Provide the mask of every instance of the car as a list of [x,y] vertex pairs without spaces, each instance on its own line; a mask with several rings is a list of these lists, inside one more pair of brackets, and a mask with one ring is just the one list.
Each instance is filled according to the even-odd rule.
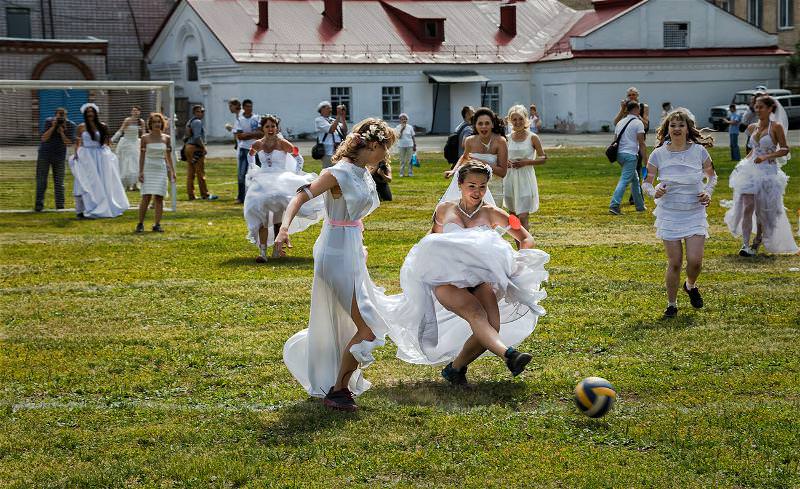
[[[755,93],[762,92],[774,97],[785,96],[791,96],[791,91],[784,89],[760,89],[743,90],[736,93],[732,99],[731,103],[736,105],[737,113],[744,115],[748,110],[750,101]],[[709,122],[714,129],[720,131],[727,129],[727,125],[724,121],[727,117],[729,108],[728,105],[719,105],[711,107],[710,112]],[[800,111],[800,105],[797,110]],[[797,116],[800,117],[800,112]]]

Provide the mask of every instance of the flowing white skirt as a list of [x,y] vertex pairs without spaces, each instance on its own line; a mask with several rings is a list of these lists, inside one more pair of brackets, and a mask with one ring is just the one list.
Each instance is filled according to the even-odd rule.
[[503,179],[503,198],[504,206],[511,212],[516,214],[527,213],[535,213],[539,207],[539,199],[538,186],[535,172],[533,166],[526,166],[521,168],[509,168],[506,175]]
[[429,234],[413,247],[407,256],[401,270],[400,280],[403,293],[384,297],[378,303],[379,309],[389,324],[389,336],[398,345],[397,357],[406,362],[417,364],[434,364],[448,362],[455,358],[472,332],[468,323],[462,318],[444,308],[436,299],[433,290],[437,285],[450,284],[460,288],[472,287],[484,283],[491,284],[497,296],[501,319],[500,336],[503,342],[511,346],[518,345],[533,332],[539,317],[546,312],[538,303],[546,297],[546,292],[539,285],[549,277],[544,267],[550,256],[543,251],[534,249],[515,251],[496,231],[484,228],[453,232]]
[[674,241],[696,236],[709,237],[706,207],[701,204],[698,196],[703,190],[702,182],[692,182],[690,178],[685,181],[661,179],[661,182],[667,185],[667,191],[660,199],[655,199],[656,207],[652,214],[657,217],[655,223],[657,237],[663,240]]
[[366,253],[359,228],[334,226],[326,222],[314,247],[314,276],[312,288],[311,308],[308,327],[294,335],[285,343],[283,353],[284,362],[294,377],[311,396],[324,397],[336,381],[343,353],[348,343],[358,330],[350,315],[352,300],[356,300],[361,316],[377,338],[373,341],[360,343],[350,349],[361,365],[353,372],[347,388],[356,396],[369,389],[371,383],[365,379],[361,370],[373,362],[372,349],[383,345],[388,329],[385,319],[375,306],[383,295],[383,291],[372,282],[366,266]]
[[[249,181],[244,203],[244,215],[248,229],[248,239],[256,245],[271,246],[275,240],[273,224],[279,223],[287,206],[299,188],[310,183],[316,178],[316,174],[312,173],[303,174],[286,171],[262,171],[253,172],[252,177]],[[289,228],[290,235],[304,230],[323,219],[325,214],[323,196],[318,196],[303,205]],[[268,228],[268,243],[260,243],[259,230],[262,226]]]
[[122,137],[116,147],[116,156],[118,161],[119,175],[122,183],[126,188],[137,184],[138,180],[139,167],[140,145],[140,138],[134,138]]
[[733,191],[733,201],[726,204],[729,208],[725,215],[725,221],[731,233],[736,237],[742,237],[743,195],[750,194],[754,196],[755,210],[753,217],[753,232],[755,233],[757,224],[761,226],[763,247],[767,252],[793,254],[799,250],[792,233],[792,229],[784,205],[783,198],[788,181],[788,176],[775,164],[767,162],[756,164],[749,158],[745,158],[736,166],[729,179],[729,185]]
[[119,176],[117,159],[115,155],[107,146],[97,147],[90,147],[82,146],[69,161],[70,169],[74,179],[73,191],[75,198],[76,212],[92,218],[117,217],[129,208],[129,202]]

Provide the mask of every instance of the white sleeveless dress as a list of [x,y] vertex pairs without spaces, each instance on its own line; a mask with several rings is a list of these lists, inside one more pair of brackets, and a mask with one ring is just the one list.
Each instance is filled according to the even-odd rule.
[[[734,237],[742,237],[741,223],[743,211],[741,196],[745,194],[753,194],[755,199],[755,210],[753,218],[753,232],[756,232],[756,223],[760,224],[763,230],[762,241],[764,248],[767,252],[793,254],[798,252],[798,247],[792,234],[792,229],[785,210],[783,198],[788,181],[788,177],[781,169],[775,160],[768,160],[758,164],[754,163],[753,159],[746,157],[736,166],[729,179],[729,185],[733,192],[733,201],[725,216],[725,222]],[[759,140],[755,139],[755,133],[750,136],[750,146],[754,148],[753,157],[765,155],[774,152],[778,144],[771,139],[771,124]]]
[[448,362],[455,358],[472,332],[466,320],[444,308],[436,299],[433,290],[438,285],[451,284],[460,288],[474,287],[483,283],[491,284],[497,296],[501,319],[500,336],[503,342],[511,346],[516,346],[531,334],[544,310],[538,303],[546,297],[546,292],[539,285],[549,277],[543,266],[549,261],[549,254],[537,249],[513,250],[510,244],[495,231],[487,226],[464,228],[455,223],[447,223],[442,233],[428,234],[414,246],[408,254],[401,269],[400,282],[404,293],[386,297],[377,303],[389,325],[389,336],[398,347],[397,358],[407,362],[417,364],[434,364]]
[[327,218],[314,247],[314,277],[312,289],[311,308],[308,327],[291,337],[284,345],[283,359],[292,374],[309,394],[316,397],[323,397],[336,382],[343,351],[357,330],[350,316],[351,302],[355,296],[361,316],[377,338],[371,342],[364,341],[350,349],[362,365],[351,376],[348,387],[356,396],[372,386],[364,377],[361,369],[374,361],[371,351],[383,343],[389,327],[375,305],[377,295],[384,296],[371,280],[366,264],[366,250],[363,245],[362,231],[358,223],[378,207],[379,201],[374,182],[368,170],[357,166],[344,158],[335,165],[324,170],[335,177],[343,195],[335,199],[330,191],[323,193]]
[[[257,152],[261,167],[252,164],[246,176],[247,190],[244,203],[244,215],[248,229],[248,240],[259,246],[271,246],[275,239],[273,224],[280,222],[289,203],[296,194],[299,188],[312,182],[318,176],[313,173],[307,173],[297,170],[297,161],[292,155],[280,150],[276,150],[269,153],[262,151]],[[318,196],[303,205],[289,228],[289,233],[293,234],[304,230],[323,219],[324,215],[324,202],[322,196]],[[259,230],[263,225],[268,231],[268,243],[260,243]]]
[[[119,176],[117,157],[107,146],[92,138],[88,131],[83,131],[81,135],[82,144],[76,153],[69,161],[70,170],[74,178],[73,191],[75,198],[76,212],[81,213],[86,217],[94,218],[117,217],[129,208],[129,202]],[[95,132],[95,137],[99,139],[99,132]]]
[[[534,167],[531,165],[516,169],[509,167],[503,180],[504,198],[504,206],[511,212],[516,214],[537,212],[539,205],[539,192]],[[536,159],[536,153],[530,140],[532,133],[528,132],[524,141],[520,142],[515,141],[511,135],[508,139],[508,159]]]
[[143,167],[144,179],[141,188],[141,195],[153,195],[164,196],[167,194],[168,180],[168,172],[165,158],[166,148],[166,144],[162,142],[160,143],[150,143],[145,146],[145,158]]
[[658,181],[666,185],[667,191],[661,198],[655,199],[656,207],[652,214],[656,216],[655,224],[657,237],[663,240],[680,240],[697,235],[709,238],[706,208],[699,201],[698,195],[704,190],[704,178],[703,163],[710,157],[708,152],[701,144],[691,143],[685,151],[675,152],[669,150],[669,142],[653,150],[647,161],[658,169]]
[[116,148],[116,154],[119,166],[119,170],[120,178],[124,187],[129,187],[137,184],[139,171],[140,143],[139,132],[140,126],[137,124],[131,124],[125,128]]

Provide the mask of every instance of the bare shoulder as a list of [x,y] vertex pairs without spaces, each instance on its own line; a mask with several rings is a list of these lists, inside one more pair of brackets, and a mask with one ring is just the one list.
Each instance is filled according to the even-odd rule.
[[279,149],[288,153],[292,152],[294,148],[292,144],[287,140],[283,138],[279,138],[278,143]]

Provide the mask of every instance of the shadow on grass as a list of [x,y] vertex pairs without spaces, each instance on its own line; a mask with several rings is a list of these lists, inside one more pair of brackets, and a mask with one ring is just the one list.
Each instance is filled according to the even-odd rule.
[[762,253],[752,257],[741,257],[737,254],[729,254],[717,257],[716,259],[722,262],[730,264],[734,264],[742,266],[747,266],[748,264],[773,263],[788,255],[766,255]]
[[647,320],[640,320],[632,325],[632,330],[636,331],[649,330],[659,330],[664,331],[686,329],[694,327],[703,324],[703,320],[699,321],[695,316],[695,312],[688,308],[684,307],[683,310],[679,310],[678,316],[670,319],[662,318]]
[[271,423],[262,424],[263,433],[259,440],[266,445],[272,446],[282,444],[293,446],[304,444],[308,441],[310,434],[331,430],[337,430],[347,423],[359,420],[360,412],[350,413],[331,410],[324,407],[320,399],[310,398],[305,401],[280,409],[278,419]]
[[281,258],[269,258],[267,264],[259,264],[255,262],[255,255],[253,256],[238,256],[219,262],[219,266],[230,268],[250,268],[263,266],[290,267],[304,266],[313,263],[313,257],[309,256],[288,256]]
[[373,387],[370,391],[371,395],[381,397],[394,403],[405,406],[426,406],[452,410],[483,406],[500,406],[515,409],[523,405],[530,405],[534,400],[530,399],[530,394],[526,393],[526,384],[521,381],[505,380],[507,381],[487,381],[471,384],[465,388],[455,387],[445,383],[436,381],[424,381],[408,383],[401,383],[391,386],[381,386]]

